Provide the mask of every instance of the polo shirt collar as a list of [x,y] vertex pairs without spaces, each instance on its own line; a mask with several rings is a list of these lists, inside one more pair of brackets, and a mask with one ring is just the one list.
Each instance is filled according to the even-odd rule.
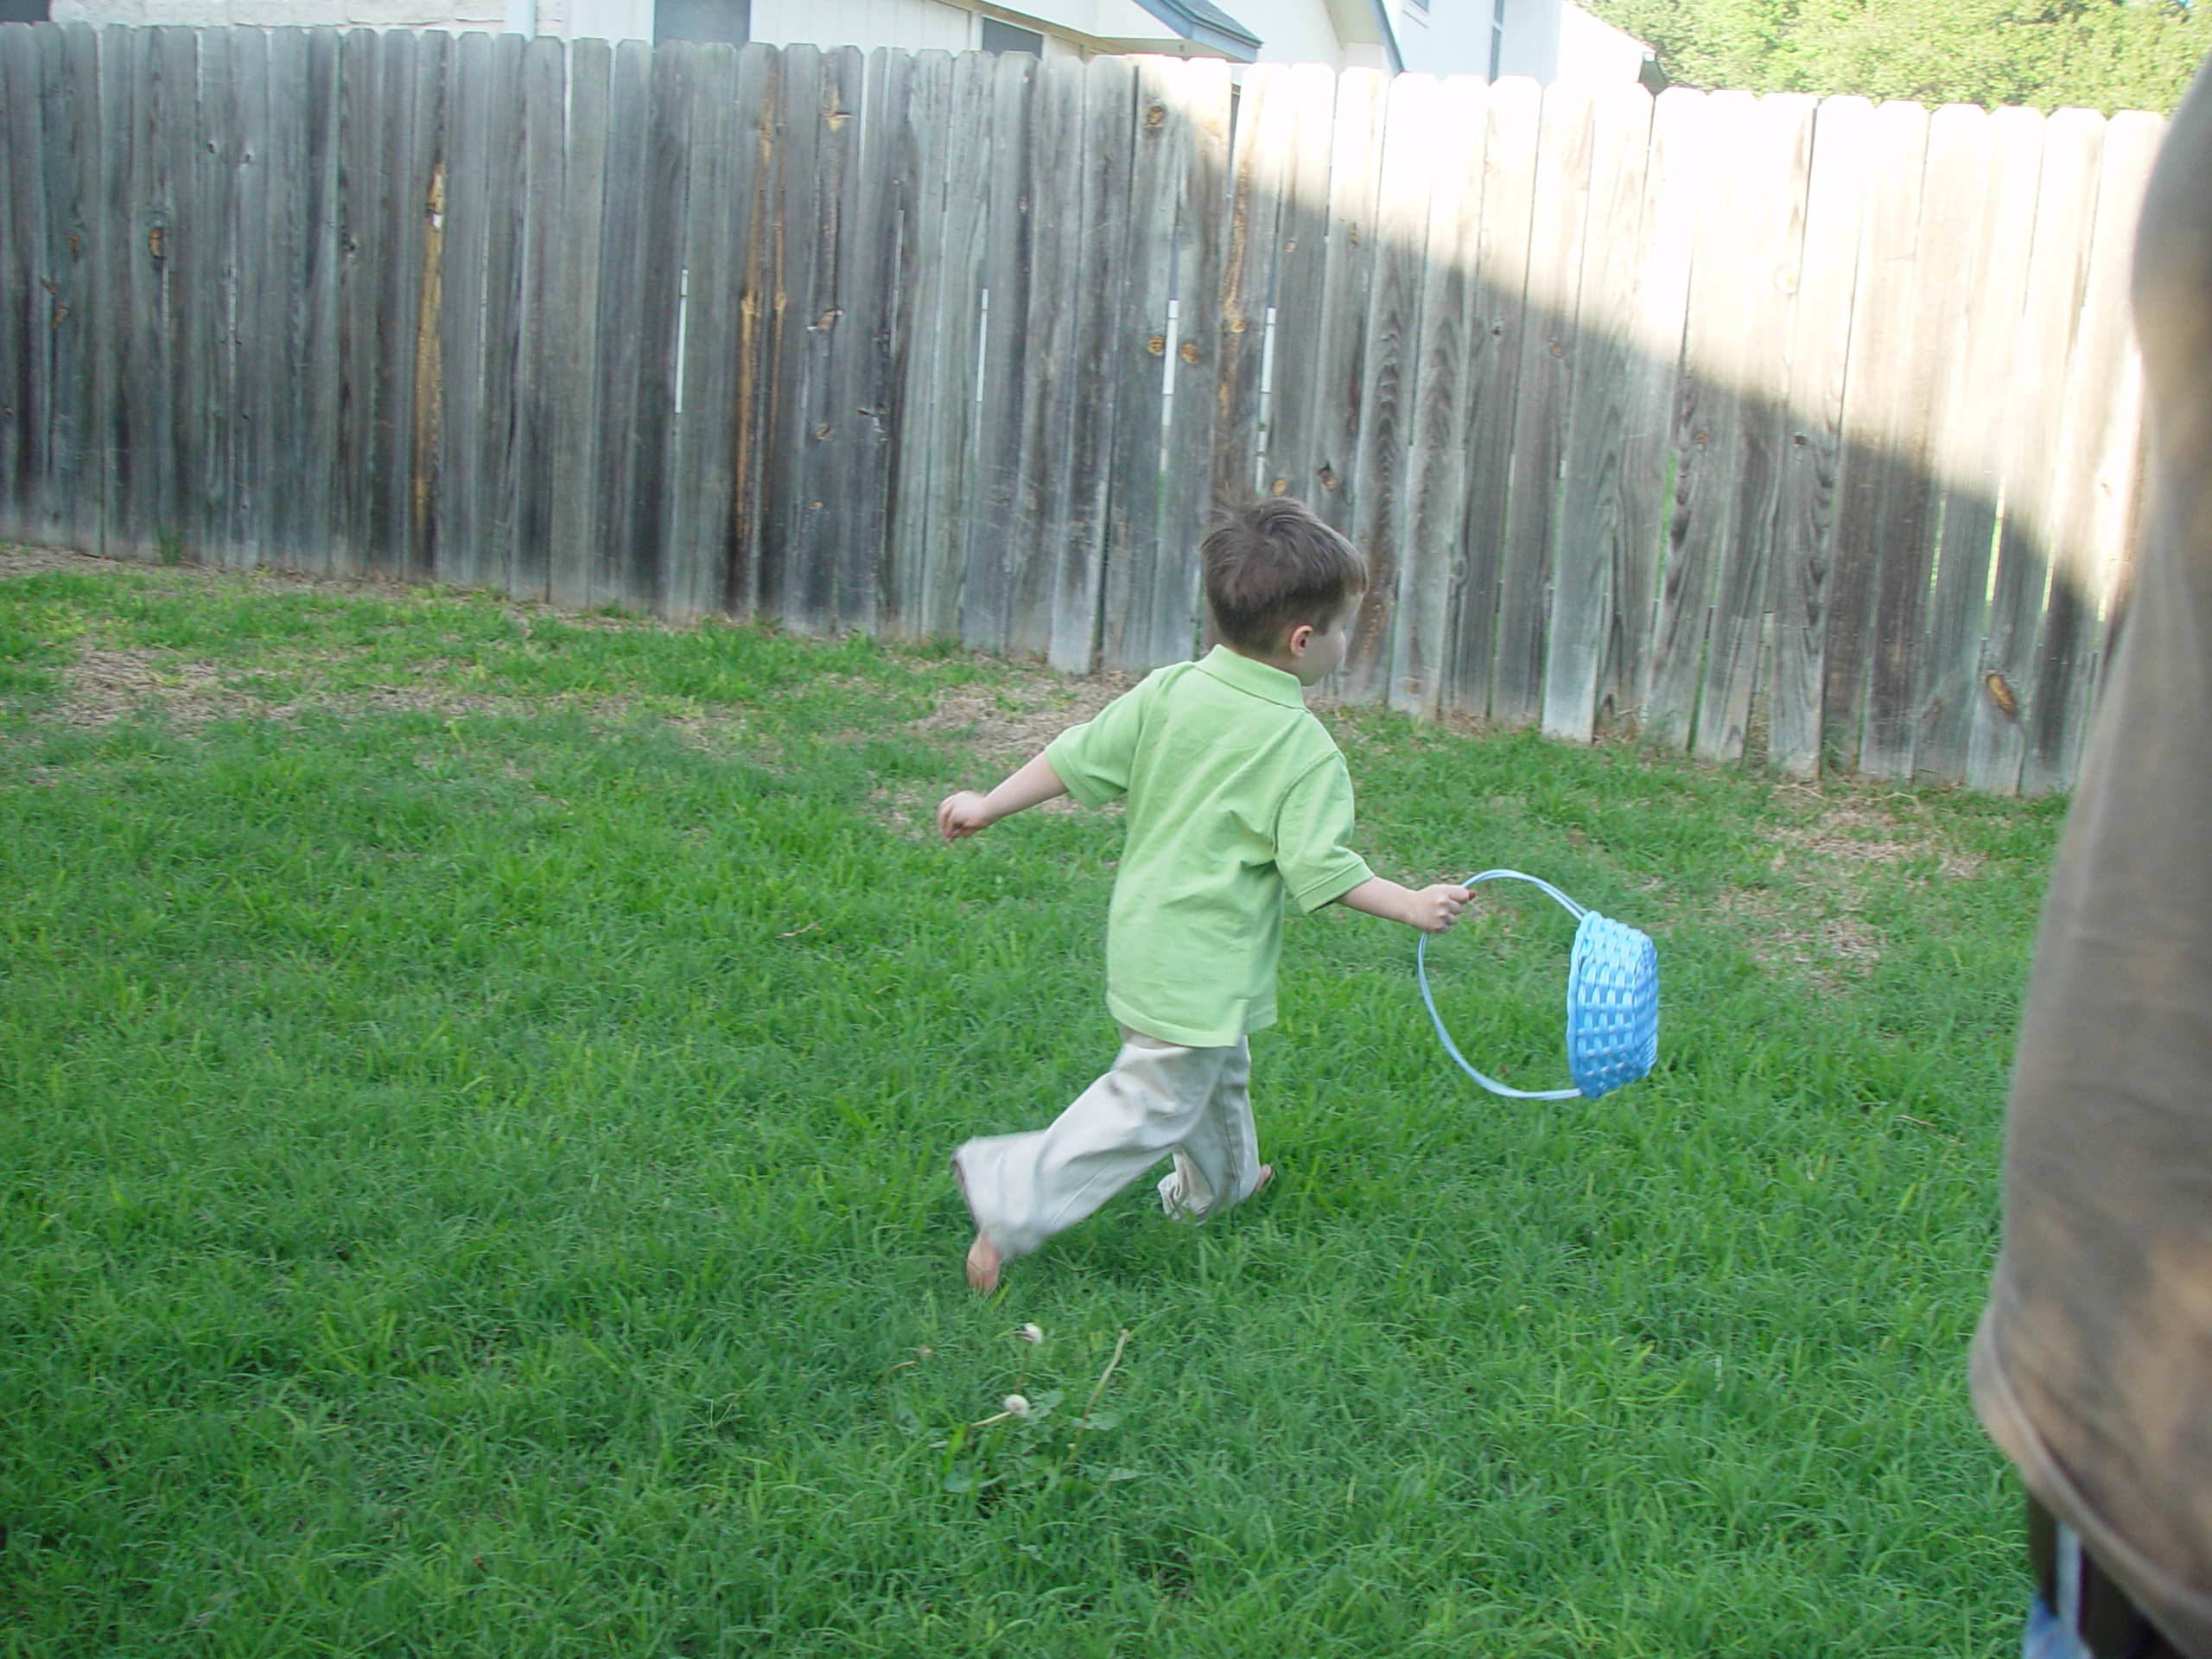
[[1294,675],[1236,652],[1225,645],[1217,644],[1198,664],[1198,668],[1220,682],[1263,699],[1292,708],[1305,709],[1305,689]]

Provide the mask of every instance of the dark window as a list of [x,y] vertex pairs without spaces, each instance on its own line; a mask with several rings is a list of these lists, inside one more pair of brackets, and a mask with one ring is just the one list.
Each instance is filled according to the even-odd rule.
[[742,46],[749,41],[750,0],[654,0],[654,36],[656,42],[672,41],[709,41]]
[[984,18],[982,22],[980,45],[983,51],[995,54],[1026,53],[1042,58],[1044,38],[1040,33],[1012,26],[995,19]]
[[49,0],[0,0],[0,22],[39,22],[49,21]]
[[1495,0],[1492,24],[1489,79],[1493,81],[1498,78],[1501,67],[1505,23],[1506,0]]

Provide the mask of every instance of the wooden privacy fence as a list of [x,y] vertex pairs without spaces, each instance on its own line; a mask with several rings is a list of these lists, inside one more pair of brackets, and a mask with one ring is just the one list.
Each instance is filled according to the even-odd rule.
[[2125,300],[2134,218],[2162,121],[1722,93],[1465,81],[1258,65],[1232,90],[1225,65],[326,31],[139,29],[0,26],[0,535],[115,554],[432,578],[562,602],[772,617],[807,632],[853,628],[1135,671],[1191,655],[1200,633],[1195,547],[1212,502],[1274,489],[1304,495],[1366,549],[1376,578],[1343,678],[1345,695],[1430,714],[1455,709],[1577,738],[1624,726],[1706,755],[2037,791],[2068,783],[2121,606],[2139,461],[2139,379]]

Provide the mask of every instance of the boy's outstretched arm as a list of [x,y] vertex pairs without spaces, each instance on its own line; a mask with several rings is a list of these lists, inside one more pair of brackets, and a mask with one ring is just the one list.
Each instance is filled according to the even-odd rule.
[[1466,887],[1452,882],[1438,883],[1415,892],[1382,877],[1370,877],[1340,896],[1339,902],[1357,911],[1404,924],[1424,931],[1439,932],[1452,927],[1471,895]]
[[985,795],[970,791],[958,791],[946,798],[937,810],[940,834],[949,842],[969,836],[1006,817],[1067,792],[1065,786],[1045,753],[1040,753]]

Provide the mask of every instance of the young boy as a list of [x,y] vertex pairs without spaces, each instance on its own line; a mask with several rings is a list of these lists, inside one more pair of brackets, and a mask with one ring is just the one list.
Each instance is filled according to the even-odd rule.
[[1159,1193],[1168,1215],[1198,1222],[1253,1195],[1273,1173],[1259,1159],[1249,1097],[1248,1033],[1275,1021],[1275,976],[1285,896],[1308,912],[1332,901],[1432,932],[1451,928],[1471,895],[1451,882],[1413,891],[1375,876],[1349,844],[1354,803],[1344,760],[1302,694],[1342,663],[1367,577],[1358,550],[1299,501],[1276,497],[1235,514],[1202,543],[1205,592],[1221,643],[1204,660],[1160,669],[1089,722],[1070,728],[987,795],[957,791],[939,804],[938,828],[952,842],[1064,792],[1092,808],[1126,797],[1127,835],[1109,909],[1107,1003],[1123,1029],[1117,1061],[1044,1131],[972,1139],[953,1156],[953,1170],[977,1226],[966,1274],[978,1293],[995,1289],[1003,1265],[1083,1220],[1162,1156],[1174,1157]]

